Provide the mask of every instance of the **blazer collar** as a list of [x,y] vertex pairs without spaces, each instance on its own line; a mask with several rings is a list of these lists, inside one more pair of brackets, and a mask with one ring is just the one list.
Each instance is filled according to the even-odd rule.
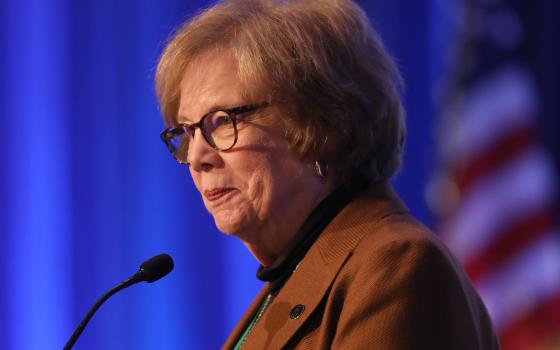
[[[317,239],[278,294],[255,325],[247,337],[243,345],[242,349],[279,349],[285,346],[289,340],[305,322],[319,304],[352,251],[365,234],[375,228],[375,222],[390,214],[397,212],[407,212],[406,208],[387,183],[383,182],[372,186],[363,193],[358,195],[334,218]],[[268,293],[269,284],[266,284],[260,292],[224,344],[223,349],[232,349],[239,338],[251,321],[258,308]],[[290,313],[298,305],[304,305],[304,311],[295,319],[290,319]]]

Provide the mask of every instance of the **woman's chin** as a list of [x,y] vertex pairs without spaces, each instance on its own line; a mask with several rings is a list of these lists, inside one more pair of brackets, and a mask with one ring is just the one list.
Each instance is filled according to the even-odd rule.
[[243,226],[237,215],[234,210],[222,210],[217,213],[213,215],[214,220],[215,224],[219,231],[227,235],[232,236],[239,236]]

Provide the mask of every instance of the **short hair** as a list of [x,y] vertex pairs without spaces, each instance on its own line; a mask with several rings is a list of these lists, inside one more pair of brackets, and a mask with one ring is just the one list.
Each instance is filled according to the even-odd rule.
[[231,50],[237,62],[237,74],[244,88],[243,95],[252,103],[266,102],[278,106],[283,113],[284,135],[295,152],[303,159],[327,164],[344,184],[358,177],[370,182],[392,178],[400,166],[406,131],[400,94],[402,86],[402,80],[397,68],[362,10],[350,0],[229,0],[220,2],[184,23],[171,38],[163,52],[156,71],[156,91],[166,124],[176,124],[180,95],[179,87],[187,65],[198,56],[211,49]]

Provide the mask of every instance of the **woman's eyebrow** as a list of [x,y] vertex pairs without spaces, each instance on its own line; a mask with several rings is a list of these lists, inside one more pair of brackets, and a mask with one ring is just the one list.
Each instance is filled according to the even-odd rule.
[[193,121],[188,117],[180,112],[177,115],[177,122],[181,123],[182,124],[194,124],[198,122],[206,115],[210,113],[218,111],[222,111],[234,108],[235,108],[239,107],[233,104],[215,104],[210,107],[211,108],[206,108],[207,112],[201,115],[197,116],[198,119],[195,121]]

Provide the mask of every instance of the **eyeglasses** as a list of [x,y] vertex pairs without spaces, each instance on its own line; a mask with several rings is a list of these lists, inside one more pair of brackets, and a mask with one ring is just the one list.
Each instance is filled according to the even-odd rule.
[[268,106],[266,103],[262,103],[209,112],[202,117],[199,122],[191,124],[181,124],[167,128],[160,135],[161,139],[166,145],[173,157],[181,164],[188,164],[188,151],[191,143],[194,138],[196,128],[200,128],[202,134],[206,142],[213,148],[219,151],[226,151],[234,147],[237,141],[238,135],[237,125],[238,117],[251,113]]

